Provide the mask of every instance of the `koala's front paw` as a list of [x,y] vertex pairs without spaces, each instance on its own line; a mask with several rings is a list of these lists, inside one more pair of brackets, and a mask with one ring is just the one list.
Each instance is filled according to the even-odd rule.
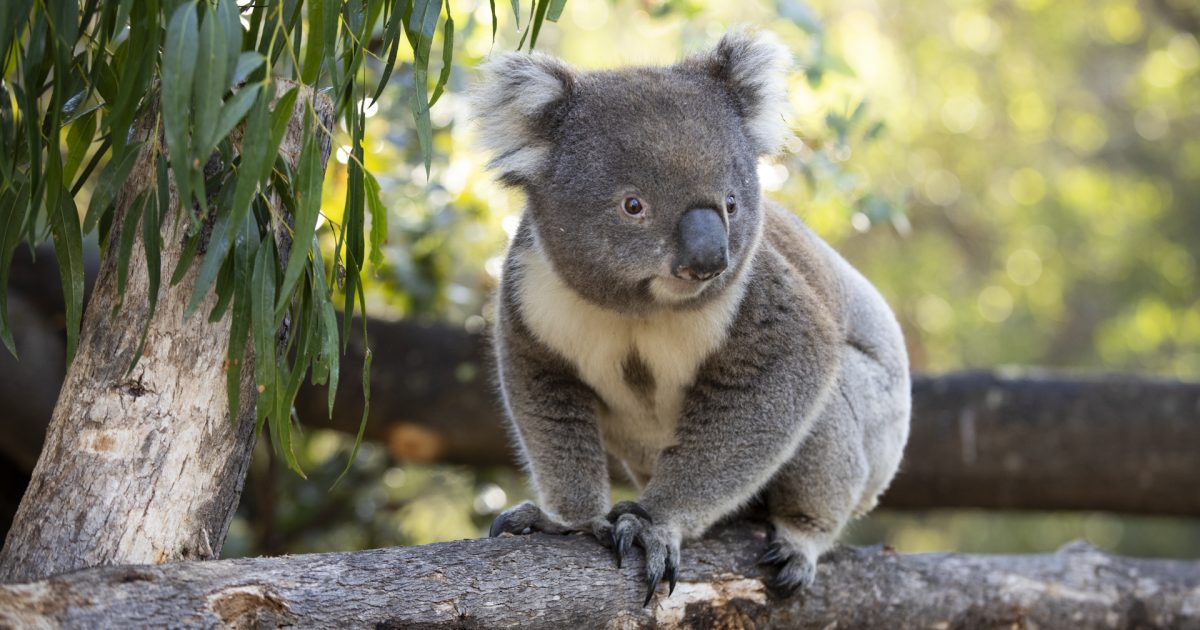
[[626,554],[635,543],[644,550],[646,562],[646,577],[648,588],[643,607],[649,604],[662,578],[666,577],[669,584],[669,596],[676,587],[680,553],[680,535],[677,529],[660,524],[656,525],[647,511],[635,502],[625,501],[617,504],[607,516],[613,527],[611,535],[619,568]]
[[552,534],[566,534],[572,531],[569,527],[553,519],[532,502],[526,501],[506,510],[496,517],[489,531],[489,537],[496,537],[504,533],[519,535],[525,535],[536,532]]
[[489,530],[489,537],[495,537],[505,533],[517,535],[527,535],[535,532],[561,535],[577,533],[591,534],[606,547],[612,546],[612,525],[603,515],[576,524],[563,524],[546,513],[533,503],[526,501],[503,512],[495,519]]

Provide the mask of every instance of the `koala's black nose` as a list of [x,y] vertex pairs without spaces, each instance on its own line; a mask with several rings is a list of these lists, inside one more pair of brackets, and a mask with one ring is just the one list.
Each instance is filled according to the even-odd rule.
[[679,253],[673,266],[673,272],[677,277],[695,280],[708,280],[718,275],[726,269],[728,264],[727,245],[728,240],[726,226],[719,212],[711,208],[694,208],[686,212],[682,217],[679,224]]

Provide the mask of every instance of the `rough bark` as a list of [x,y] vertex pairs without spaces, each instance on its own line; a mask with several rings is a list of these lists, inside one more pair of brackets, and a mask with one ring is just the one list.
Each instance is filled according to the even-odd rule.
[[765,548],[766,529],[745,525],[724,529],[703,541],[685,546],[679,586],[669,598],[664,586],[650,607],[643,608],[642,562],[633,560],[618,570],[610,553],[588,538],[535,535],[346,553],[90,569],[29,584],[0,586],[0,626],[89,628],[202,627],[549,628],[633,628],[666,627],[721,628],[1200,628],[1200,562],[1116,558],[1078,542],[1050,555],[1010,556],[969,556],[953,554],[900,555],[884,549],[843,548],[831,553],[820,566],[815,587],[803,596],[781,601],[766,593],[754,560]]
[[[232,423],[225,394],[225,345],[232,311],[213,324],[206,317],[216,300],[212,292],[187,322],[182,315],[193,290],[199,257],[180,284],[170,286],[168,280],[184,248],[188,217],[179,210],[172,186],[170,212],[163,224],[161,260],[163,283],[152,319],[148,307],[148,281],[140,229],[136,237],[123,299],[118,293],[115,257],[105,257],[86,310],[78,353],[68,370],[46,434],[45,444],[0,556],[0,581],[23,581],[87,566],[122,563],[159,563],[190,558],[208,559],[217,557],[239,498],[253,444],[254,386],[251,362],[243,364],[240,409]],[[119,196],[113,231],[119,230],[126,207],[155,177],[151,153],[144,151]],[[280,152],[294,164],[301,148],[304,112],[301,98]],[[133,371],[127,373],[147,318],[151,318],[142,357]],[[144,141],[154,129],[153,116],[145,116],[135,134]],[[330,129],[333,105],[323,97],[316,107]],[[119,299],[122,305],[119,316],[112,316]]]

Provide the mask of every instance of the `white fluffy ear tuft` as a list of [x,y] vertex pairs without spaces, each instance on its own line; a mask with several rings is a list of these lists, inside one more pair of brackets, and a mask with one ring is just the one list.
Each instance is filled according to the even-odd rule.
[[737,28],[727,33],[708,56],[707,63],[710,73],[727,85],[745,121],[747,133],[759,155],[770,155],[778,152],[792,134],[784,118],[788,103],[787,92],[787,76],[793,65],[793,56],[772,32]]
[[505,184],[518,185],[531,180],[544,168],[544,162],[551,145],[555,114],[566,101],[574,80],[574,74],[570,67],[555,58],[539,53],[505,53],[481,65],[482,78],[470,91],[471,112],[476,122],[478,145],[492,156],[489,166]]

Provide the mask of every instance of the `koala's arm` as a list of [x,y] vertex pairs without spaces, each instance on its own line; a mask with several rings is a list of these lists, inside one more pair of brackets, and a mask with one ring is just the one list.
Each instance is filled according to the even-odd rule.
[[794,452],[833,386],[840,364],[841,334],[833,306],[806,290],[804,281],[785,265],[771,265],[757,280],[763,286],[748,292],[724,348],[706,362],[688,396],[676,434],[677,443],[661,451],[652,477],[639,502],[655,520],[685,536],[698,536],[711,525],[755,496]]
[[602,516],[609,510],[610,490],[606,455],[601,440],[595,411],[595,393],[576,376],[572,366],[539,343],[514,312],[501,314],[500,329],[499,364],[502,389],[506,407],[514,426],[540,506],[565,524],[583,523]]

